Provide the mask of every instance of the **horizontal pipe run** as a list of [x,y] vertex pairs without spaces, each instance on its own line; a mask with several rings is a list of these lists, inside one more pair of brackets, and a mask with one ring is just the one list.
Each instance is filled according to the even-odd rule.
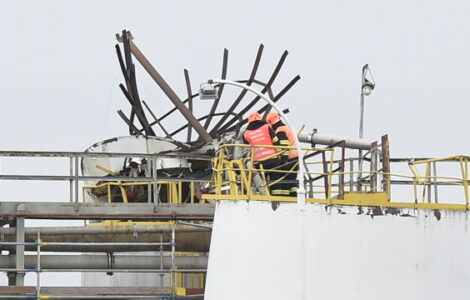
[[[174,270],[169,269],[157,270],[135,269],[41,269],[41,272],[57,273],[61,273],[66,272],[66,273],[99,272],[103,272],[124,273],[159,273],[164,274],[173,272]],[[208,269],[177,269],[176,272],[179,273],[206,273]],[[36,272],[36,270],[33,271]]]
[[325,145],[327,146],[331,145],[336,144],[342,141],[345,141],[345,147],[352,149],[371,150],[371,142],[364,139],[351,138],[347,137],[328,135],[320,135],[316,133],[303,133],[298,136],[300,142],[315,144]]
[[142,246],[171,246],[171,242],[163,243],[125,243],[121,242],[109,243],[97,243],[89,242],[91,243],[75,242],[43,242],[39,243],[35,242],[0,242],[0,246],[9,245],[15,245],[36,246],[41,245],[41,247],[52,246],[105,246],[103,247],[110,246],[137,246],[135,247]]
[[[202,299],[203,295],[196,295],[174,296],[168,295],[170,296],[160,295],[109,295],[111,296],[101,295],[49,295],[41,294],[39,299],[101,299],[163,299],[167,300],[174,299]],[[37,295],[0,295],[0,299],[37,299]]]
[[[163,178],[155,180],[154,178],[146,177],[137,177],[115,176],[106,177],[100,176],[79,176],[78,179],[80,181],[99,181],[103,183],[109,182],[110,183],[116,183],[117,181],[121,181],[121,185],[125,185],[126,182],[140,182],[146,184],[160,183],[173,182],[192,182],[205,183],[211,180],[210,178],[204,179],[196,179],[174,178]],[[26,180],[49,181],[65,181],[74,180],[77,178],[75,176],[65,175],[0,175],[0,180]]]
[[[92,225],[100,223],[93,223],[89,226],[51,227],[34,227],[26,228],[25,233],[25,241],[29,242],[25,248],[28,251],[37,251],[37,246],[36,239],[39,232],[43,243],[42,251],[55,252],[63,251],[68,252],[120,252],[143,251],[155,251],[160,244],[160,235],[165,243],[161,244],[167,249],[170,245],[171,233],[174,227],[176,238],[176,247],[177,251],[189,252],[207,252],[209,248],[211,233],[210,228],[192,226],[179,224],[175,225],[128,225],[116,223],[112,226]],[[15,246],[16,232],[16,228],[0,228],[0,234],[5,240],[4,245],[0,244],[1,250],[14,250]]]
[[68,157],[91,158],[105,157],[110,158],[124,158],[128,157],[143,158],[183,158],[201,160],[210,160],[213,158],[211,156],[197,155],[192,155],[184,154],[186,155],[168,153],[162,154],[129,153],[123,152],[65,152],[43,151],[0,151],[0,157],[59,157]]
[[87,243],[79,242],[42,242],[40,247],[46,247],[49,245],[54,246],[104,246],[104,247],[108,246],[112,247],[113,246],[146,246],[170,246],[173,244],[169,242],[157,243],[132,243],[126,242],[106,243],[99,243],[91,242]]
[[[125,273],[159,273],[164,274],[173,272],[175,270],[169,269],[157,269],[153,270],[147,269],[84,269],[86,268],[80,269],[57,269],[41,268],[41,270],[35,269],[26,269],[4,268],[0,268],[0,272],[9,272],[32,273],[42,272],[55,273],[60,273],[64,272],[69,273],[73,273],[80,272],[78,273],[87,272],[102,272]],[[177,273],[206,273],[208,269],[177,269]]]
[[[171,269],[173,266],[171,256],[163,256],[162,260],[163,265],[161,266],[160,255],[112,255],[112,266],[109,265],[109,259],[108,255],[92,254],[87,255],[41,255],[41,268],[46,269],[114,269],[133,269],[154,270],[162,268],[165,269]],[[178,268],[185,269],[207,269],[207,256],[202,256],[186,255],[184,256],[175,256],[175,263]],[[13,269],[15,265],[15,255],[0,255],[0,268],[5,269],[9,268]],[[24,257],[26,270],[32,270],[36,268],[37,260],[37,255],[25,255]]]
[[[25,228],[25,235],[37,236],[38,231],[43,239],[46,235],[72,235],[99,234],[108,233],[113,234],[128,233],[132,234],[147,233],[169,233],[174,229],[176,233],[183,232],[205,232],[209,231],[209,228],[205,229],[195,228],[192,223],[183,222],[185,224],[177,225],[125,225],[127,224],[110,226],[102,225],[95,225],[98,223],[93,223],[93,225],[87,226],[51,227],[29,227]],[[0,234],[4,236],[12,236],[16,235],[16,228],[12,227],[13,228],[0,228]]]

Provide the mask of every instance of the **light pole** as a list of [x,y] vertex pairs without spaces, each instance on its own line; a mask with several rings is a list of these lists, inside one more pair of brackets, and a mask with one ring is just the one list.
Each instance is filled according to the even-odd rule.
[[[211,79],[206,83],[201,85],[201,90],[200,94],[202,99],[214,99],[216,95],[214,84],[222,84],[236,86],[242,88],[251,92],[258,96],[269,104],[279,113],[289,129],[294,133],[293,127],[290,122],[282,111],[277,105],[277,104],[263,94],[248,85],[244,84],[234,81],[222,79]],[[303,155],[301,151],[300,143],[296,134],[293,134],[295,144],[293,145],[296,149],[298,153],[299,167],[297,178],[299,185],[297,192],[297,203],[302,209],[305,204],[305,194],[304,181],[305,167],[303,163]]]
[[[294,299],[302,300],[306,300],[306,277],[305,258],[306,254],[305,247],[305,196],[304,179],[305,169],[303,161],[303,155],[301,151],[299,140],[296,134],[293,134],[295,143],[294,145],[297,151],[298,155],[299,170],[297,176],[297,178],[299,185],[297,192],[297,232],[298,236],[297,240],[298,244],[297,267],[299,277],[297,290],[298,296]],[[214,90],[214,84],[222,84],[236,86],[254,93],[269,104],[279,113],[289,129],[294,133],[293,127],[280,108],[270,99],[263,94],[249,86],[238,82],[222,79],[218,79],[216,80],[210,80],[205,84],[201,85],[201,90],[200,95],[205,94],[204,99],[215,98],[209,96],[210,94],[214,95],[218,94]],[[206,85],[208,93],[204,93],[205,87]]]
[[[360,102],[360,113],[359,134],[359,138],[362,139],[363,137],[363,129],[364,107],[364,100],[365,96],[369,96],[375,87],[375,82],[373,78],[370,70],[368,64],[365,64],[362,69],[361,91]],[[362,179],[362,165],[363,161],[362,156],[362,150],[359,150],[359,161],[358,172],[359,170],[358,179],[358,191],[361,191],[362,187],[360,182]],[[370,77],[370,80],[367,78],[369,73]]]

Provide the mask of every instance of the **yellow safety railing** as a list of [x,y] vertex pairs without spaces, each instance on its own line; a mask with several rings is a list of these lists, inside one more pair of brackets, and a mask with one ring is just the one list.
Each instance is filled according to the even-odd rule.
[[[126,203],[131,202],[147,202],[149,198],[153,197],[148,194],[151,187],[160,189],[164,188],[166,192],[163,196],[159,194],[159,199],[161,202],[172,203],[182,203],[183,199],[189,199],[188,203],[200,203],[204,200],[199,200],[196,194],[195,182],[191,181],[180,181],[170,180],[172,181],[144,182],[131,182],[109,181],[93,185],[94,184],[84,185],[82,188],[83,200],[87,199],[87,194],[91,196],[91,200],[96,203],[99,202],[106,202],[111,203],[118,202],[122,202]],[[129,200],[129,193],[131,192],[131,188],[137,188],[143,196],[136,201],[132,196]],[[188,185],[185,190],[184,185]],[[184,197],[185,194],[188,197]]]
[[[423,203],[425,202],[426,188],[430,186],[436,186],[442,184],[462,186],[464,191],[465,201],[466,205],[469,206],[468,173],[468,166],[469,156],[459,155],[455,156],[452,156],[441,158],[413,161],[409,162],[409,167],[413,175],[413,187],[415,200],[417,201],[418,197],[418,186],[423,186],[423,191],[421,201]],[[461,177],[435,176],[431,176],[431,172],[432,164],[439,162],[455,162],[459,163]],[[425,165],[424,175],[421,175],[418,169],[418,165]]]
[[[387,173],[378,164],[375,169],[359,171],[353,169],[345,171],[345,161],[357,159],[335,158],[335,148],[302,148],[305,164],[307,168],[305,182],[307,202],[316,203],[351,205],[361,205],[442,209],[452,209],[463,210],[469,208],[468,165],[469,157],[461,155],[435,159],[413,161],[409,163],[411,175],[395,174],[388,170],[391,165],[387,165]],[[218,155],[213,161],[213,168],[212,193],[203,195],[205,199],[244,200],[260,200],[292,202],[297,201],[295,197],[276,196],[269,194],[269,187],[285,179],[288,174],[298,173],[293,167],[289,170],[277,169],[266,170],[253,161],[254,146],[241,144],[228,144],[220,147]],[[459,186],[463,187],[465,200],[465,204],[455,204],[450,201],[437,203],[426,201],[424,189],[432,186],[437,188],[438,185]],[[407,202],[395,202],[390,199],[391,188],[392,184],[412,186],[414,198],[418,200],[418,189],[423,186],[423,193],[421,201]],[[460,177],[431,176],[431,164],[438,162],[457,162],[460,166]],[[357,189],[357,181],[345,182],[345,176],[361,178],[361,190]],[[233,153],[236,146],[248,152],[239,157],[233,158]],[[273,181],[268,180],[268,173],[282,173],[281,179]],[[292,149],[294,147],[276,146],[257,146],[263,148],[275,148],[280,151]],[[424,176],[420,173],[418,165],[425,165]]]
[[[246,198],[273,197],[270,193],[270,187],[283,182],[289,174],[297,174],[298,162],[291,162],[289,169],[285,168],[274,168],[267,170],[263,168],[263,163],[258,163],[274,158],[278,158],[283,151],[288,151],[295,148],[286,146],[254,146],[243,144],[227,144],[220,147],[218,155],[213,161],[213,189],[215,195],[222,195],[239,196],[244,199]],[[335,153],[333,148],[302,148],[306,164],[320,164],[322,169],[321,172],[307,171],[305,175],[311,178],[310,182],[314,182],[319,180],[324,179],[320,190],[309,189],[310,195],[319,194],[325,194],[326,198],[339,190],[333,190],[334,185],[332,177],[342,175],[334,167],[337,162],[334,158]],[[277,154],[258,162],[253,161],[253,149],[258,148],[273,148],[278,150]],[[237,147],[248,152],[240,158],[234,159],[232,153]],[[324,158],[319,162],[311,162],[310,157],[317,157],[318,154]],[[277,173],[280,178],[273,180],[268,180],[268,174]],[[295,199],[284,199],[290,197],[276,196],[276,198],[280,197],[287,201],[295,201]],[[327,152],[330,157],[325,157]]]

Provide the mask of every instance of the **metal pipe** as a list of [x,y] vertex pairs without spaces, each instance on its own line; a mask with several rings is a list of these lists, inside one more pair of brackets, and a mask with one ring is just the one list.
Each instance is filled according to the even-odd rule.
[[[56,272],[65,273],[74,273],[90,272],[94,273],[99,272],[126,273],[154,273],[159,274],[163,278],[165,274],[171,273],[171,269],[161,269],[156,270],[148,269],[112,269],[41,269],[41,272],[58,273]],[[208,269],[178,269],[177,272],[180,273],[206,273]],[[36,272],[36,270],[31,270],[28,272]],[[159,286],[163,286],[163,282],[162,284]]]
[[[12,259],[11,267],[14,265],[16,269],[24,269],[25,267],[24,255],[25,251],[25,246],[21,244],[24,243],[25,239],[24,229],[25,227],[24,221],[24,217],[17,217],[16,222],[16,242],[18,243],[15,247],[15,262],[13,265],[13,256],[9,256],[10,259]],[[24,286],[24,279],[25,273],[20,271],[16,272],[16,286]],[[25,207],[23,203],[17,206],[17,212],[21,213],[25,211]]]
[[[108,264],[107,255],[91,254],[85,255],[41,255],[41,268],[43,269],[108,269]],[[118,269],[145,269],[158,270],[160,267],[160,255],[136,255],[113,255],[113,268]],[[171,269],[176,267],[183,269],[206,269],[208,257],[204,256],[184,255],[186,256],[163,256],[163,265],[164,269]],[[0,258],[0,268],[4,271],[13,271],[15,264],[14,261],[15,257],[2,255]],[[35,272],[37,265],[37,259],[36,255],[24,255],[24,262],[25,268],[15,268],[16,269],[27,270]]]
[[[182,232],[207,232],[208,228],[205,229],[197,228],[190,223],[178,225],[154,225],[112,226],[91,226],[83,227],[79,226],[63,227],[29,227],[25,228],[25,236],[36,235],[39,231],[43,240],[44,240],[44,236],[51,235],[82,235],[86,234],[119,233],[127,233],[131,234],[140,233],[168,233],[172,232],[172,228],[174,227],[177,233]],[[16,234],[16,228],[0,228],[0,235],[7,236],[12,236]],[[0,242],[0,246],[8,243],[6,242]],[[32,242],[27,244],[33,245],[36,243]],[[15,242],[7,242],[11,244]]]
[[40,299],[40,284],[41,266],[41,239],[39,231],[37,234],[37,254],[36,261],[37,259],[36,271],[37,269],[36,278],[37,279],[36,286],[36,293],[37,299]]
[[[164,295],[111,295],[107,296],[103,295],[47,295],[41,294],[41,298],[43,296],[52,299],[162,299],[169,300],[168,296]],[[36,296],[32,295],[0,295],[0,299],[36,299]],[[198,295],[194,295],[176,296],[175,299],[202,299],[203,294]]]
[[299,136],[299,140],[300,142],[316,144],[325,145],[327,146],[338,143],[345,140],[345,148],[355,149],[370,150],[372,142],[363,139],[359,139],[340,136],[328,135],[321,135],[314,132],[309,133],[301,133]]

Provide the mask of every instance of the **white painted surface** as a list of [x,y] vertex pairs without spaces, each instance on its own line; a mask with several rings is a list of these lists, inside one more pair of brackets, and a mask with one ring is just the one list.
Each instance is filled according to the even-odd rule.
[[[468,215],[464,212],[441,211],[440,221],[431,210],[401,209],[396,216],[391,213],[372,217],[371,211],[366,207],[361,215],[358,207],[338,207],[328,208],[324,205],[307,204],[304,214],[305,219],[304,238],[306,265],[306,299],[346,299],[350,300],[385,299],[470,299],[470,237],[468,231]],[[296,203],[282,203],[274,212],[269,202],[221,201],[217,205],[210,252],[205,300],[232,299],[299,299],[298,287],[300,281],[297,262],[299,251]]]
[[[88,148],[85,152],[97,152],[120,153],[137,153],[146,154],[159,153],[165,151],[174,150],[178,147],[175,143],[168,139],[155,137],[133,136],[123,136],[99,142]],[[114,158],[99,157],[95,158],[84,158],[82,161],[82,172],[84,175],[97,176],[104,176],[108,173],[96,168],[96,164],[118,173],[123,169],[125,157],[119,158]],[[188,162],[182,159],[164,158],[166,159],[159,159],[157,163],[158,169],[171,168],[189,167]]]

